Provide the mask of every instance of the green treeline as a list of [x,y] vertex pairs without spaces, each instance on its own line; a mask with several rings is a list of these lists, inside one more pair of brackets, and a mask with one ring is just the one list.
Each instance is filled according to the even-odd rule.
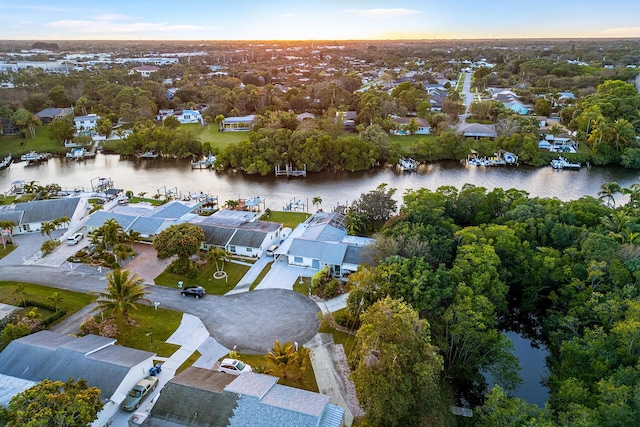
[[[364,265],[348,279],[352,286],[348,301],[350,322],[361,320],[365,331],[357,333],[358,353],[351,361],[356,370],[356,388],[372,425],[462,425],[503,426],[541,425],[548,426],[633,426],[640,416],[640,185],[625,190],[611,182],[602,186],[600,198],[586,197],[565,203],[557,199],[532,198],[524,191],[496,189],[491,191],[471,185],[407,192],[399,216],[392,218],[381,231],[370,254],[374,265]],[[429,406],[415,405],[396,412],[381,411],[379,405],[385,405],[369,388],[389,384],[399,393],[415,380],[410,370],[376,370],[382,360],[393,359],[392,365],[402,366],[408,356],[416,363],[432,344],[439,358],[428,356],[429,371],[440,375],[445,405],[432,402]],[[504,392],[520,383],[510,341],[501,333],[510,329],[548,347],[550,400],[544,409],[510,397]],[[393,347],[388,345],[385,328],[379,325],[373,340],[369,317],[360,316],[372,310],[385,312],[392,323],[403,313],[384,298],[405,301],[425,323],[421,350],[408,354],[397,349],[405,344],[395,338]],[[433,411],[448,412],[449,404],[474,407],[474,419],[450,419]],[[615,208],[613,194],[622,190],[629,195],[628,204]],[[487,393],[484,372],[490,372],[500,386]],[[396,360],[387,353],[397,351]]]

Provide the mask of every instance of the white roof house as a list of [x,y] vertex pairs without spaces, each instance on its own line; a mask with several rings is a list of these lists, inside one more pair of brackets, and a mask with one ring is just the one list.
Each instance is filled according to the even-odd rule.
[[85,116],[80,116],[74,117],[74,124],[78,130],[86,130],[95,129],[97,125],[97,122],[101,117],[95,114],[94,114],[90,114]]

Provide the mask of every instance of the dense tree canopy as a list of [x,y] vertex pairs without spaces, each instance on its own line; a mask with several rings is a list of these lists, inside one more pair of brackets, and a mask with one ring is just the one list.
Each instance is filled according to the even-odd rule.
[[101,391],[95,387],[90,387],[84,379],[75,380],[71,379],[65,382],[59,381],[52,381],[47,379],[13,397],[7,409],[8,421],[8,426],[38,427],[45,426],[75,427],[91,425],[103,407],[100,397]]

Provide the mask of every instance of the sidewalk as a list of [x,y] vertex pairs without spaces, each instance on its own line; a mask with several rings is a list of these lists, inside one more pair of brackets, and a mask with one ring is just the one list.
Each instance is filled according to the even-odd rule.
[[334,343],[331,334],[319,333],[311,340],[303,345],[311,350],[311,361],[319,391],[322,394],[329,396],[330,402],[339,406],[345,410],[344,421],[344,425],[348,427],[352,425],[354,417],[353,411],[357,413],[362,410],[359,408],[352,409],[348,393],[343,377]]
[[[233,289],[224,295],[231,295],[240,293],[244,292],[248,292],[250,287],[270,261],[271,261],[269,257],[263,256],[258,258],[254,264],[252,264],[250,268],[247,272]],[[232,261],[240,264],[247,265],[246,263]]]

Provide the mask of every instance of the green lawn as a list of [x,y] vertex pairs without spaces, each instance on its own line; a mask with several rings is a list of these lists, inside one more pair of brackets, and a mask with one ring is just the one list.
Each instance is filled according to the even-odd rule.
[[9,244],[6,245],[6,248],[4,247],[0,244],[0,259],[4,258],[6,256],[13,251],[16,247],[15,245]]
[[273,264],[271,261],[260,273],[258,276],[251,285],[249,289],[250,291],[255,289],[261,282],[266,275],[270,270]]
[[219,132],[216,124],[202,126],[198,124],[186,124],[181,126],[189,130],[198,138],[203,142],[209,142],[213,149],[223,150],[228,145],[242,141],[248,138],[249,132]]
[[437,138],[435,134],[430,134],[428,135],[408,135],[404,136],[398,135],[391,135],[390,137],[392,143],[399,143],[402,154],[406,155],[410,155],[412,147],[417,141],[425,139],[430,140]]
[[[68,317],[79,310],[83,308],[95,300],[96,296],[88,294],[70,291],[33,284],[24,283],[25,294],[23,298],[37,301],[48,304],[52,303],[47,299],[55,292],[60,292],[63,298],[59,307],[65,310],[68,313],[55,323]],[[0,302],[11,305],[17,305],[22,298],[21,294],[15,292],[18,283],[14,282],[0,282]]]
[[301,375],[293,368],[288,371],[287,379],[283,377],[282,368],[277,365],[276,362],[264,355],[259,355],[239,354],[238,359],[250,365],[253,369],[270,375],[280,377],[278,383],[287,386],[298,388],[315,392],[319,391],[312,366],[310,360],[307,360],[307,369]]
[[158,308],[156,311],[153,306],[138,304],[138,310],[130,310],[130,317],[135,323],[132,325],[125,325],[120,315],[113,316],[118,326],[118,344],[124,346],[157,353],[159,357],[170,357],[180,346],[164,342],[178,329],[184,313],[167,309]]
[[261,216],[260,220],[275,222],[284,224],[284,227],[288,227],[293,229],[299,224],[305,221],[311,214],[303,212],[271,211],[268,217],[266,214]]
[[234,288],[243,276],[244,276],[250,267],[228,262],[225,265],[224,270],[227,274],[227,280],[223,279],[214,279],[212,276],[216,269],[215,263],[210,264],[202,269],[198,277],[191,279],[165,271],[155,278],[155,285],[177,288],[178,281],[183,281],[183,287],[192,286],[201,286],[205,288],[207,293],[211,294],[222,295]]
[[30,151],[43,152],[48,152],[52,154],[64,154],[70,150],[64,146],[64,145],[54,141],[49,140],[47,131],[48,125],[44,125],[36,128],[36,140],[30,138],[24,139],[18,135],[19,136],[4,136],[0,137],[0,157],[4,157],[7,153],[11,153],[15,158]]
[[309,292],[311,288],[311,278],[309,277],[302,277],[302,283],[298,280],[297,279],[293,286],[293,291],[297,292],[305,296],[309,296]]

